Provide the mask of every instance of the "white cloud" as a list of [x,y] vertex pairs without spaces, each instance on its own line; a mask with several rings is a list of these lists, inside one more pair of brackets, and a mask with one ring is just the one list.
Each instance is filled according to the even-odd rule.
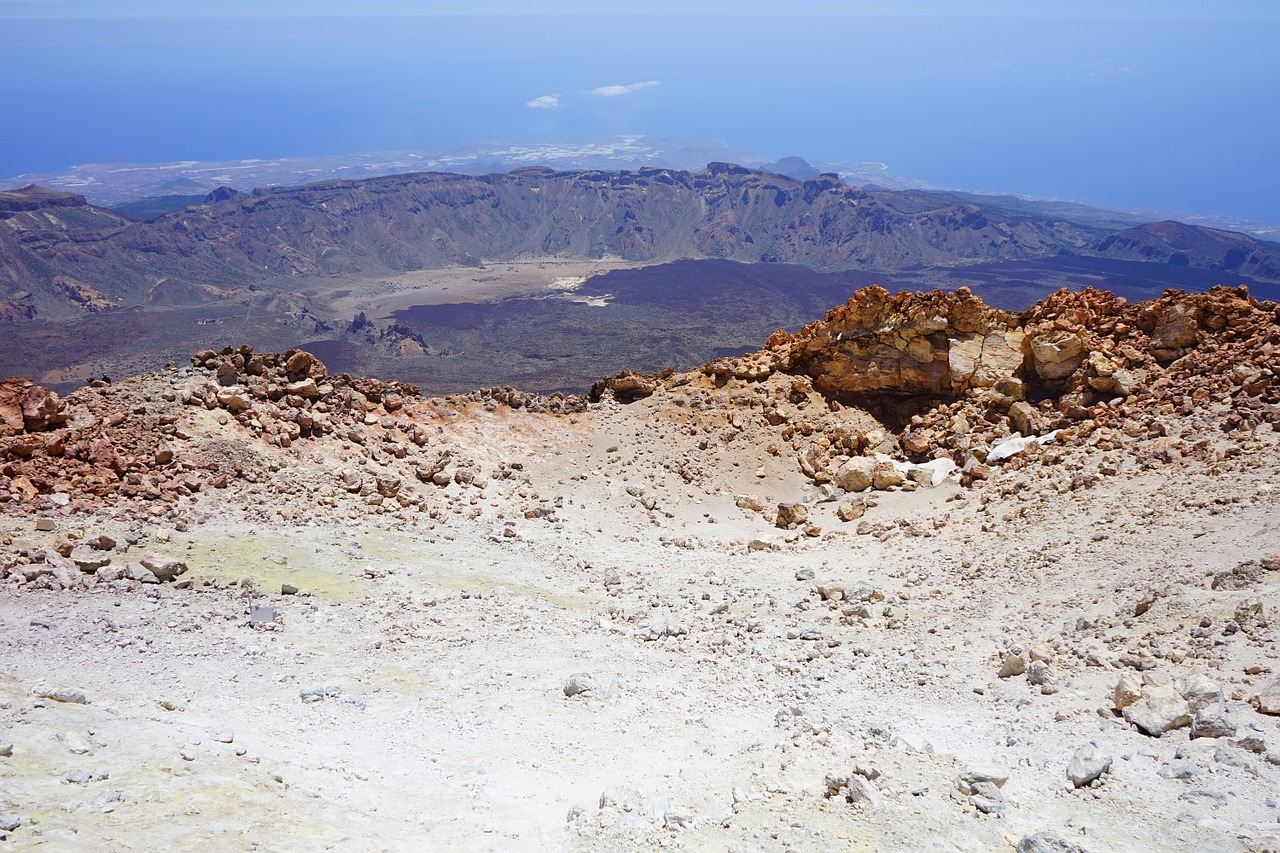
[[604,97],[616,97],[659,86],[661,81],[653,80],[624,85],[614,85],[604,86],[589,90],[588,94]]
[[558,109],[562,106],[561,95],[557,94],[551,94],[538,97],[527,102],[525,106],[536,109]]

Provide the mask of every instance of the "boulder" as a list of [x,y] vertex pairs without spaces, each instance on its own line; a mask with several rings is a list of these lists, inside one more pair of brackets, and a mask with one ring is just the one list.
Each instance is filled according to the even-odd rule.
[[1003,679],[1025,674],[1027,670],[1027,661],[1022,655],[1008,655],[1004,660],[997,676]]
[[111,562],[111,557],[105,553],[95,549],[86,543],[77,546],[72,550],[69,559],[83,572],[91,573]]
[[874,459],[867,457],[854,457],[840,466],[832,477],[832,481],[839,487],[848,492],[857,492],[865,490],[872,486],[876,463]]
[[900,486],[907,480],[905,476],[892,462],[882,461],[875,463],[872,474],[872,486],[879,491]]
[[161,581],[168,581],[186,572],[188,568],[184,562],[170,556],[153,552],[143,556],[140,561],[141,566]]
[[1255,707],[1259,713],[1270,715],[1280,715],[1280,679],[1275,679],[1260,692],[1253,701]]
[[1122,709],[1124,717],[1146,734],[1157,738],[1174,729],[1190,726],[1192,721],[1192,713],[1189,705],[1172,683],[1144,687],[1140,699]]
[[1122,710],[1138,701],[1141,697],[1142,691],[1142,679],[1137,673],[1127,672],[1122,674],[1114,689],[1113,696],[1113,702],[1116,710]]
[[1055,330],[1031,336],[1029,343],[1032,365],[1036,373],[1040,378],[1048,380],[1060,380],[1071,376],[1083,363],[1085,356],[1085,344],[1077,333]]
[[836,512],[839,519],[844,522],[855,520],[862,517],[865,513],[867,508],[865,501],[859,500],[852,500],[841,503]]
[[1111,756],[1101,751],[1096,743],[1092,742],[1075,751],[1066,769],[1066,775],[1076,789],[1092,783],[1109,770],[1113,760]]
[[777,508],[775,526],[784,529],[792,529],[806,523],[808,519],[807,507],[802,503],[780,503]]

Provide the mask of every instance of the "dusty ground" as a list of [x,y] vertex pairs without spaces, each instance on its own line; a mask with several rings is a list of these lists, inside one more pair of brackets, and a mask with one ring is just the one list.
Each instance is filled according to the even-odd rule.
[[[1015,470],[982,486],[880,491],[863,521],[889,522],[862,536],[834,517],[835,502],[811,504],[817,538],[772,527],[772,506],[810,493],[794,466],[747,439],[701,449],[658,397],[624,406],[609,402],[572,418],[480,412],[450,428],[453,445],[524,465],[516,478],[440,488],[437,512],[406,522],[356,501],[315,502],[236,486],[185,498],[186,530],[127,518],[11,513],[1,522],[13,554],[111,535],[117,563],[159,549],[190,565],[178,584],[100,584],[89,591],[0,591],[0,748],[0,812],[22,820],[4,842],[14,849],[449,850],[1006,850],[1033,833],[1050,831],[1088,851],[1273,850],[1280,846],[1277,718],[1257,713],[1246,701],[1273,679],[1279,656],[1269,622],[1280,602],[1278,573],[1263,571],[1243,590],[1210,589],[1214,574],[1263,557],[1280,543],[1280,451],[1265,427],[1211,467],[1192,462],[1119,473],[1082,492],[1027,487]],[[1221,685],[1235,737],[1189,739],[1187,727],[1150,738],[1113,711],[1113,688],[1137,658],[1172,676],[1201,671]],[[982,814],[956,787],[965,769],[992,765],[1004,775],[1002,817]],[[295,452],[275,476],[301,478],[372,453],[348,442]],[[1048,642],[1054,692],[998,673],[1006,656]],[[1074,752],[1092,741],[1113,760],[1100,782],[1075,790],[1065,773]],[[852,804],[826,777],[871,778],[871,803]],[[1262,617],[1231,634],[1224,631],[1245,599],[1260,601]],[[750,491],[769,503],[765,513],[737,508],[734,496]],[[61,687],[83,690],[87,705],[40,697]],[[249,625],[253,603],[276,609],[267,627]],[[532,500],[557,507],[552,518],[522,517]],[[842,585],[848,598],[823,602],[816,586]],[[191,417],[209,431],[232,429],[194,409]],[[698,477],[678,475],[692,454],[701,459]],[[1158,594],[1143,616],[1133,614],[1150,589]],[[37,516],[56,519],[54,531],[35,530]]]
[[494,301],[508,297],[554,290],[570,290],[590,277],[614,270],[640,268],[644,263],[614,258],[579,260],[545,257],[491,263],[481,267],[458,267],[411,271],[400,275],[374,278],[324,280],[322,288],[311,291],[314,296],[329,300],[329,307],[338,317],[349,318],[361,311],[374,320],[387,321],[394,312],[415,306]]

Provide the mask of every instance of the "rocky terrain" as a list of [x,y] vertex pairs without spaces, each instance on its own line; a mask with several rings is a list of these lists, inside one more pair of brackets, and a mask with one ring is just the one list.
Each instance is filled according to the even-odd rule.
[[380,849],[1146,851],[1280,849],[1280,656],[1274,630],[1280,587],[1279,313],[1241,287],[1132,303],[1102,291],[1060,292],[1017,314],[990,308],[970,292],[897,294],[869,287],[796,334],[776,333],[762,350],[685,372],[619,373],[580,395],[535,395],[505,386],[431,399],[409,385],[333,374],[308,351],[203,350],[165,371],[90,385],[63,397],[21,379],[0,384],[0,640],[10,651],[0,664],[0,835],[18,849]]
[[642,264],[690,258],[797,264],[819,270],[888,270],[1077,254],[1165,263],[1264,279],[1280,277],[1280,249],[1240,234],[1172,223],[1122,230],[1090,214],[1075,220],[997,198],[984,205],[975,197],[917,191],[867,192],[826,173],[806,180],[716,162],[697,172],[663,169],[557,172],[543,166],[481,176],[423,173],[260,189],[247,194],[223,187],[201,204],[142,223],[85,204],[84,197],[35,187],[0,194],[0,316],[57,318],[122,305],[179,306],[241,299],[250,288],[292,292],[299,280],[386,276],[416,270],[536,257],[589,259],[610,256]]

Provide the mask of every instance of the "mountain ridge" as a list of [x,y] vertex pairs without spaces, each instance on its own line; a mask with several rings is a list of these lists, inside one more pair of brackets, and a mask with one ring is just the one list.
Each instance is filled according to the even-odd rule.
[[[987,207],[946,194],[871,192],[847,185],[832,173],[803,181],[724,162],[696,172],[651,168],[617,172],[593,171],[558,172],[542,166],[477,177],[433,172],[209,194],[206,203],[140,223],[84,203],[83,197],[35,188],[5,194],[10,208],[24,205],[33,209],[0,211],[0,281],[8,315],[21,316],[16,293],[34,294],[26,301],[45,317],[126,304],[177,305],[221,300],[246,288],[277,285],[306,277],[366,276],[533,256],[596,258],[610,256],[645,263],[693,258],[798,264],[820,270],[889,269],[1075,254],[1108,256],[1146,251],[1159,260],[1159,236],[1142,230],[1118,238],[1112,229],[1024,212],[1009,204]],[[1199,248],[1181,252],[1192,266],[1250,273],[1257,277],[1280,276],[1280,250],[1242,235],[1181,225]],[[56,199],[57,217],[41,209],[40,199]]]

